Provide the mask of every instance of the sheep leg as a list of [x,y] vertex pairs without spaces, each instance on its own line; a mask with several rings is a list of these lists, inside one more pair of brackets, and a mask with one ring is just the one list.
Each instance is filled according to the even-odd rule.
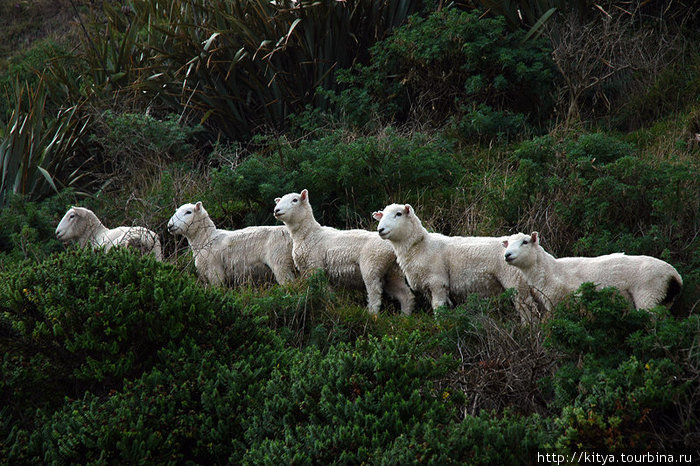
[[431,306],[434,311],[440,307],[448,304],[449,300],[448,286],[438,286],[434,286],[430,288],[431,294]]
[[539,320],[539,313],[536,301],[529,286],[527,284],[524,279],[516,279],[512,280],[504,280],[501,284],[504,289],[514,288],[517,292],[513,297],[513,303],[520,317],[522,324],[529,324]]
[[224,282],[224,278],[225,276],[224,272],[223,267],[213,267],[206,272],[205,277],[207,282],[210,286],[215,287],[221,286]]
[[401,313],[404,315],[411,315],[415,304],[415,298],[411,290],[406,283],[402,275],[395,270],[389,270],[385,284],[385,290],[390,297],[399,301],[401,308]]
[[368,309],[371,314],[377,315],[381,306],[382,288],[382,283],[380,278],[373,275],[373,274],[362,271],[362,277],[366,287],[368,302]]
[[636,309],[641,309],[646,310],[651,309],[659,305],[663,298],[663,294],[651,292],[647,290],[641,290],[634,293],[625,293],[626,297],[630,298],[633,304]]
[[293,272],[286,267],[282,265],[278,264],[272,264],[271,269],[277,283],[283,285],[288,283],[294,280],[294,276]]

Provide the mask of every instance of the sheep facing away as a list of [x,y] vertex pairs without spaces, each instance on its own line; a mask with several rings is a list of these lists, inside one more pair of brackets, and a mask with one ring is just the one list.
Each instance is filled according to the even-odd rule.
[[661,260],[648,256],[629,256],[622,253],[618,253],[596,257],[580,257],[554,258],[541,247],[539,234],[533,231],[530,235],[519,233],[510,237],[503,242],[505,262],[520,270],[531,287],[537,300],[549,311],[564,299],[568,295],[574,292],[585,282],[591,282],[600,287],[614,287],[638,309],[649,309],[661,304],[670,305],[681,290],[682,278],[673,266]]
[[284,226],[255,226],[232,231],[218,229],[201,203],[181,205],[168,222],[167,229],[172,234],[185,236],[192,251],[196,270],[201,278],[210,285],[219,286],[228,282],[235,285],[251,282],[269,282],[276,281],[282,285],[295,278],[295,270],[291,254],[292,250],[291,239]]
[[342,230],[320,225],[314,217],[307,190],[300,193],[289,193],[275,200],[274,216],[284,223],[289,231],[293,241],[292,253],[295,264],[301,273],[307,274],[320,267],[325,271],[331,283],[345,287],[366,290],[369,312],[375,316],[380,310],[383,289],[391,297],[399,301],[402,314],[410,316],[414,305],[414,297],[398,265],[392,248],[371,232],[364,230]]
[[64,243],[75,241],[82,247],[89,245],[94,249],[101,248],[108,250],[114,246],[125,246],[134,248],[144,254],[152,252],[157,260],[162,261],[161,245],[157,234],[147,228],[135,226],[135,227],[122,226],[112,229],[106,228],[93,212],[86,208],[72,206],[66,213],[59,223],[55,231],[57,239]]
[[508,288],[513,288],[518,292],[514,299],[516,308],[523,322],[531,322],[536,311],[534,299],[524,278],[518,270],[507,266],[502,259],[502,242],[504,238],[484,237],[453,237],[427,232],[411,205],[390,204],[381,212],[373,212],[373,218],[380,221],[377,228],[379,236],[393,246],[398,262],[412,289],[429,295],[433,311],[441,306],[460,303],[470,294],[475,293],[483,297],[498,295]]

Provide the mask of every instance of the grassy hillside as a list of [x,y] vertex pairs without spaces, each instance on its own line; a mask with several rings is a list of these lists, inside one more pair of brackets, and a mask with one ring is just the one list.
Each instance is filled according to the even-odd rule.
[[[522,21],[503,4],[489,14],[461,3],[402,1],[242,2],[141,0],[130,2],[76,2],[86,29],[61,32],[75,18],[70,2],[1,2],[1,16],[10,52],[0,66],[0,353],[0,463],[66,463],[327,464],[331,463],[536,464],[541,454],[642,454],[650,452],[700,456],[699,357],[700,320],[700,57],[693,45],[694,27],[673,3],[647,2],[638,12],[582,1],[559,7],[539,29],[526,2]],[[199,282],[186,241],[167,232],[167,221],[180,204],[201,200],[221,229],[273,223],[274,197],[307,188],[317,220],[333,227],[376,229],[371,213],[393,202],[410,203],[429,230],[451,235],[498,235],[539,230],[545,249],[556,255],[647,254],[669,262],[683,275],[683,290],[671,308],[636,311],[614,290],[585,285],[540,322],[522,324],[511,302],[512,290],[486,300],[474,295],[456,307],[431,311],[428,297],[418,295],[415,314],[401,317],[397,303],[386,302],[376,319],[366,312],[364,293],[331,286],[322,271],[283,286],[269,284],[217,289]],[[103,253],[60,244],[54,237],[55,226],[71,204],[92,208],[108,227],[143,224],[161,235],[165,263],[121,249]],[[24,19],[48,16],[61,25],[36,32]],[[644,41],[644,50],[624,46]]]
[[[9,57],[30,49],[35,42],[47,39],[65,39],[73,28],[76,15],[69,1],[38,0],[34,1],[18,1],[2,0],[0,4],[0,39],[2,39],[0,47],[0,67],[8,57]],[[83,7],[89,3],[84,1],[74,1],[75,7]]]

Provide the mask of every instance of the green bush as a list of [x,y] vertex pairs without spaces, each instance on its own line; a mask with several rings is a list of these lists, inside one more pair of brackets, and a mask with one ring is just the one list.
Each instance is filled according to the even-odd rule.
[[188,126],[181,123],[179,116],[171,114],[160,120],[145,113],[117,113],[107,109],[93,126],[92,133],[89,138],[95,155],[90,175],[98,177],[102,183],[106,181],[118,184],[127,181],[133,183],[138,179],[153,178],[170,163],[189,159],[195,164],[193,141],[197,134],[202,132],[202,126]]
[[[506,223],[519,229],[528,229],[520,225],[532,222],[524,216],[534,211],[540,216],[546,210],[549,214],[548,223],[556,225],[556,232],[541,231],[549,241],[556,241],[558,252],[580,255],[596,255],[618,251],[624,251],[631,254],[646,254],[663,257],[674,262],[690,263],[694,247],[685,247],[688,238],[693,238],[700,208],[699,185],[700,167],[670,158],[666,160],[653,160],[639,155],[633,146],[616,137],[599,133],[581,135],[576,139],[557,139],[552,136],[545,136],[521,143],[511,156],[516,170],[504,180],[506,190],[496,193],[491,201],[495,211]],[[685,251],[675,257],[669,257],[666,250]]]
[[[99,388],[100,393],[119,388],[123,380],[132,378],[153,367],[159,359],[159,350],[175,345],[186,345],[188,341],[207,342],[213,325],[225,326],[231,312],[238,311],[236,303],[217,292],[203,290],[194,279],[181,275],[171,266],[156,262],[152,257],[138,257],[129,251],[115,248],[107,253],[78,249],[59,254],[44,261],[4,273],[0,287],[2,318],[3,373],[8,375],[2,382],[3,405],[25,413],[37,407],[50,407],[64,396],[79,398],[85,390]],[[52,390],[43,390],[43,384],[51,384]],[[248,332],[240,329],[240,339]]]
[[532,123],[541,123],[548,118],[551,111],[554,69],[543,41],[531,40],[523,42],[523,31],[508,32],[502,17],[490,18],[448,7],[432,13],[425,18],[413,16],[406,25],[396,29],[389,37],[373,46],[369,66],[358,65],[338,73],[338,81],[348,87],[334,99],[349,123],[362,127],[375,124],[377,115],[385,121],[404,121],[414,118],[426,123],[441,123],[450,115],[455,115],[456,127],[468,137],[520,131],[526,120]]
[[95,462],[122,463],[185,463],[210,464],[239,463],[246,450],[242,428],[252,404],[259,403],[259,393],[273,364],[279,361],[280,354],[273,354],[270,348],[245,342],[239,353],[228,354],[194,345],[160,351],[160,365],[148,371],[134,381],[125,382],[123,389],[101,396],[88,394],[76,400],[68,400],[62,408],[16,444],[24,446],[26,459],[61,463],[65,462],[86,463]]
[[42,260],[49,254],[63,249],[60,243],[55,237],[55,229],[60,219],[65,212],[65,205],[69,203],[73,193],[67,190],[39,202],[31,201],[22,196],[16,195],[11,195],[6,206],[0,210],[0,224],[4,225],[0,230],[0,272],[4,265],[26,259],[31,259],[35,261]]
[[435,464],[536,464],[539,455],[556,437],[559,429],[549,420],[536,415],[522,416],[509,412],[500,415],[483,410],[476,416],[468,416],[460,422],[448,425],[444,430],[437,429],[425,432],[425,442],[421,444],[402,437],[393,443],[383,458],[386,463],[394,463],[393,458],[401,458],[397,463],[406,464],[413,462],[429,462]]
[[[674,411],[683,419],[681,432],[689,432],[696,429],[700,420],[694,412],[693,404],[686,401],[697,388],[696,369],[699,355],[685,352],[697,342],[697,332],[700,322],[696,316],[681,320],[670,317],[663,311],[643,311],[630,309],[628,303],[613,289],[596,290],[592,284],[584,284],[577,294],[556,309],[552,318],[546,325],[547,343],[562,355],[561,365],[552,379],[554,391],[554,405],[562,409],[556,420],[563,432],[557,443],[560,448],[577,449],[635,450],[642,451],[655,446],[654,431],[664,431],[668,424],[676,422],[668,413]],[[681,434],[679,438],[665,439],[668,445],[684,442]]]
[[434,196],[445,192],[459,180],[461,170],[451,154],[452,146],[443,139],[431,140],[420,133],[407,138],[390,129],[380,138],[362,137],[347,142],[340,131],[317,140],[302,142],[297,146],[273,140],[266,150],[253,154],[232,170],[227,168],[212,173],[212,193],[207,204],[211,215],[222,219],[229,225],[273,223],[274,199],[288,193],[308,189],[316,218],[320,223],[340,227],[353,227],[371,222],[371,212],[382,209],[390,202],[409,202],[430,188]]
[[28,50],[22,53],[11,57],[5,66],[0,66],[0,126],[3,126],[9,119],[14,103],[12,100],[8,100],[8,96],[12,94],[13,85],[16,82],[26,83],[31,86],[37,85],[44,70],[52,60],[67,53],[63,46],[50,39],[46,39],[36,43]]
[[421,355],[427,346],[420,333],[394,338],[360,340],[354,345],[339,344],[333,347],[324,355],[311,347],[299,354],[288,369],[275,371],[263,391],[261,408],[246,419],[246,438],[250,446],[242,462],[249,464],[276,462],[289,463],[376,462],[385,457],[385,449],[396,440],[434,429],[450,420],[450,408],[432,390],[428,381],[445,372],[446,363]]
[[181,125],[179,116],[171,114],[161,121],[148,114],[118,113],[108,110],[103,115],[103,120],[105,127],[105,133],[101,135],[94,135],[93,139],[101,145],[111,158],[117,159],[138,154],[145,157],[150,153],[173,156],[179,158],[189,155],[192,148],[190,144],[192,136],[202,130],[200,126],[190,127]]

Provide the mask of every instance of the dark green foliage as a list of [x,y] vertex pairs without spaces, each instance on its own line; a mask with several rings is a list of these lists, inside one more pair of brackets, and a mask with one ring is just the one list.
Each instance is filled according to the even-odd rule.
[[613,124],[617,127],[624,130],[633,129],[650,125],[657,120],[677,112],[685,111],[691,106],[700,102],[700,81],[697,77],[700,72],[700,57],[696,53],[684,60],[680,60],[673,63],[660,73],[653,83],[641,92],[632,94],[624,104],[613,113]]
[[433,462],[437,464],[532,464],[536,462],[538,455],[555,437],[557,429],[550,421],[537,415],[525,417],[509,412],[501,414],[486,411],[482,411],[479,415],[466,417],[462,422],[449,425],[446,429],[426,431],[426,441],[422,444],[416,444],[402,438],[395,442],[383,458],[386,464],[394,464],[393,458],[402,458],[395,463],[407,464],[413,462]]
[[[616,251],[661,256],[666,249],[679,250],[693,237],[699,221],[700,199],[697,195],[700,167],[679,162],[672,158],[667,161],[653,161],[640,157],[633,146],[615,137],[594,132],[575,139],[557,140],[550,135],[524,142],[513,153],[516,170],[514,175],[509,177],[504,195],[495,206],[508,224],[517,225],[522,215],[536,206],[540,209],[551,208],[559,222],[556,238],[547,238],[565,243],[563,249],[579,255],[597,255]],[[575,231],[579,239],[573,244],[569,242],[569,233]],[[687,261],[691,256],[686,255],[673,260]],[[686,254],[694,251],[692,247],[685,250]]]
[[[653,431],[664,431],[669,423],[675,422],[666,417],[668,410],[674,407],[687,416],[680,432],[692,432],[700,422],[692,402],[686,400],[699,388],[693,372],[697,366],[699,354],[685,351],[697,344],[699,322],[697,316],[678,321],[660,310],[650,312],[630,309],[626,301],[613,289],[596,290],[592,284],[584,284],[577,295],[558,307],[553,317],[546,325],[549,344],[563,355],[561,366],[552,379],[554,402],[562,410],[558,420],[565,433],[558,441],[559,446],[574,450],[578,448],[632,449],[642,451],[654,445]],[[672,440],[685,448],[685,440],[682,435]]]
[[[150,368],[157,362],[159,349],[190,341],[208,341],[207,333],[218,319],[222,326],[236,308],[235,303],[220,294],[203,290],[193,279],[179,274],[173,267],[158,263],[151,257],[141,258],[126,250],[115,249],[105,254],[79,249],[60,254],[39,264],[29,265],[23,269],[5,273],[0,287],[4,352],[3,372],[14,376],[3,383],[3,397],[8,405],[25,412],[36,407],[52,406],[50,401],[63,396],[80,397],[83,391],[99,386],[101,392],[120,387],[124,378],[131,378]],[[54,384],[52,390],[47,391],[36,385],[38,380]]]
[[160,366],[145,373],[135,381],[126,383],[122,390],[111,392],[106,398],[89,394],[80,400],[69,401],[29,437],[28,446],[29,455],[35,455],[49,461],[91,462],[97,460],[118,463],[152,462],[156,463],[192,461],[199,464],[222,464],[231,461],[235,463],[245,452],[242,427],[252,403],[258,399],[269,361],[270,349],[263,347],[247,347],[242,353],[226,355],[211,349],[183,345],[178,349],[160,351]]
[[52,60],[66,53],[65,49],[60,45],[49,39],[50,40],[41,41],[25,52],[14,56],[10,58],[5,66],[0,66],[0,126],[3,126],[9,119],[14,103],[12,97],[12,89],[15,81],[27,83],[33,86],[38,84],[41,75],[44,70]]
[[0,271],[11,262],[27,259],[39,260],[43,259],[50,253],[59,251],[63,249],[59,241],[55,239],[55,228],[63,215],[65,207],[72,195],[70,191],[63,191],[62,193],[40,202],[33,202],[21,196],[14,195],[10,196],[7,205],[0,209],[0,222],[3,226],[0,230]]
[[190,154],[193,148],[190,144],[192,136],[202,129],[198,126],[190,127],[181,125],[178,116],[171,114],[161,121],[147,114],[121,113],[106,111],[103,115],[105,129],[104,134],[92,136],[94,140],[101,145],[104,151],[108,153],[108,158],[113,159],[132,157],[137,154],[144,158],[151,153],[161,155],[170,155],[176,158],[181,158]]
[[349,86],[336,99],[349,122],[360,127],[375,125],[377,116],[389,121],[416,118],[420,121],[442,121],[450,115],[455,115],[455,127],[467,138],[505,134],[521,131],[527,117],[531,123],[549,118],[554,71],[543,42],[533,41],[522,43],[523,32],[506,32],[504,19],[480,17],[478,13],[461,11],[455,8],[445,8],[424,18],[413,16],[407,25],[395,30],[391,36],[371,48],[372,59],[368,66],[359,65],[338,74],[338,80]]
[[[430,358],[421,357],[425,344],[420,334],[414,334],[403,338],[360,341],[351,346],[336,345],[325,355],[311,348],[303,352],[293,361],[289,370],[275,371],[264,390],[263,397],[265,401],[261,410],[246,421],[251,448],[243,461],[252,464],[281,461],[285,463],[306,462],[328,463],[333,461],[357,463],[381,458],[387,445],[397,438],[413,435],[427,428],[431,430],[450,419],[448,407],[432,394],[425,381],[443,373],[445,365]],[[281,398],[277,393],[287,393]]]
[[252,155],[234,169],[221,169],[213,174],[213,187],[208,209],[214,217],[229,218],[226,224],[240,225],[242,216],[244,224],[264,224],[273,222],[274,199],[288,193],[308,189],[315,216],[319,223],[339,227],[354,226],[371,222],[371,212],[383,209],[390,201],[407,202],[431,187],[434,192],[447,189],[458,181],[461,175],[459,166],[450,153],[451,145],[442,139],[432,140],[419,133],[407,138],[388,129],[382,139],[364,137],[345,142],[340,131],[317,140],[301,142],[297,147],[278,141],[272,141],[265,151]]

